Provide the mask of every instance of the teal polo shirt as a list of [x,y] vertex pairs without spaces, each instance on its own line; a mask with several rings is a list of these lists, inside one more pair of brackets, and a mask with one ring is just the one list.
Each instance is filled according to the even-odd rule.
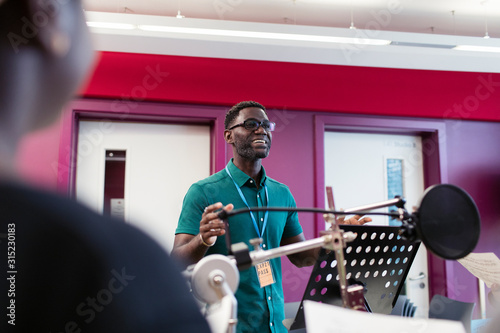
[[[255,181],[235,166],[232,160],[226,165],[234,181],[224,169],[213,175],[192,185],[185,196],[176,234],[183,233],[197,235],[202,214],[205,207],[214,203],[220,202],[224,205],[232,203],[236,209],[246,207],[236,188],[235,183],[241,190],[247,202],[250,207],[296,207],[295,201],[288,187],[267,176],[263,167],[260,187],[256,188]],[[288,332],[282,323],[284,316],[284,301],[282,283],[281,258],[270,259],[271,268],[276,282],[261,289],[255,266],[240,272],[240,284],[235,295],[238,302],[238,319],[237,332],[254,332],[258,333],[269,332]],[[281,239],[296,236],[303,232],[299,223],[297,212],[269,212],[267,225],[262,236],[263,240],[263,249],[267,250],[279,247]],[[250,239],[259,237],[249,213],[244,213],[229,217],[229,226],[232,243],[244,242],[251,250]],[[206,254],[228,254],[224,236],[218,238],[214,246],[210,247]],[[264,221],[265,212],[253,212],[261,234]],[[264,185],[267,185],[268,197],[265,192]]]

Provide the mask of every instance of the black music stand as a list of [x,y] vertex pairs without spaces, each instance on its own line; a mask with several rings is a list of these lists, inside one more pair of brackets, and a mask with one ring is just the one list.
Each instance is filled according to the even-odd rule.
[[[370,312],[385,314],[390,314],[402,288],[408,272],[417,252],[420,242],[411,242],[399,236],[400,227],[359,225],[341,225],[340,228],[346,232],[351,231],[357,234],[356,240],[346,244],[344,251],[344,260],[348,285],[358,284],[364,286],[364,293],[366,309]],[[305,322],[303,308],[303,301],[308,300],[342,306],[337,267],[338,263],[333,251],[328,253],[323,248],[312,272],[301,302],[293,323],[289,330],[305,328]]]

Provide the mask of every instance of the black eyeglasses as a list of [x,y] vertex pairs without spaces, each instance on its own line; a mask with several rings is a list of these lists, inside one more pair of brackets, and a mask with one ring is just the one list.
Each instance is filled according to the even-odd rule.
[[229,128],[228,130],[231,130],[237,127],[243,126],[246,130],[253,131],[258,130],[259,126],[263,128],[266,132],[271,132],[275,130],[275,123],[268,120],[264,120],[260,122],[254,119],[248,119],[241,123],[240,123]]

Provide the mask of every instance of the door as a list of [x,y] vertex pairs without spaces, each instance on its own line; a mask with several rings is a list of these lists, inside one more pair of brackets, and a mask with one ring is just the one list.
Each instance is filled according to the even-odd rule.
[[[404,135],[356,133],[325,131],[324,143],[325,171],[325,186],[332,186],[336,209],[345,209],[392,199],[396,193],[402,196],[407,200],[405,208],[410,212],[418,203],[424,190],[422,155],[422,145],[420,136]],[[408,297],[417,307],[415,317],[428,317],[429,296],[427,276],[427,255],[425,247],[421,245],[407,278],[405,290]],[[372,216],[373,220],[370,224],[387,225],[398,223],[390,220],[387,216]],[[382,208],[383,212],[390,208]],[[329,206],[325,201],[325,207]]]
[[203,125],[169,124],[91,120],[79,121],[76,181],[76,196],[78,200],[100,213],[110,214],[123,219],[148,233],[154,238],[169,252],[172,248],[175,230],[182,205],[183,197],[192,183],[210,175],[210,126]]

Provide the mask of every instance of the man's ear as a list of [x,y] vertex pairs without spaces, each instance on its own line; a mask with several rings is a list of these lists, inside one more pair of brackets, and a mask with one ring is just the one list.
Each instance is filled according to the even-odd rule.
[[224,133],[224,137],[225,141],[229,144],[232,144],[233,142],[232,133],[233,132],[229,130],[225,130]]
[[57,57],[63,57],[68,53],[71,46],[71,39],[67,31],[66,32],[62,23],[63,19],[62,16],[67,9],[69,1],[47,0],[21,0],[27,3],[27,24],[30,24],[32,29],[38,32],[34,36],[43,50]]

